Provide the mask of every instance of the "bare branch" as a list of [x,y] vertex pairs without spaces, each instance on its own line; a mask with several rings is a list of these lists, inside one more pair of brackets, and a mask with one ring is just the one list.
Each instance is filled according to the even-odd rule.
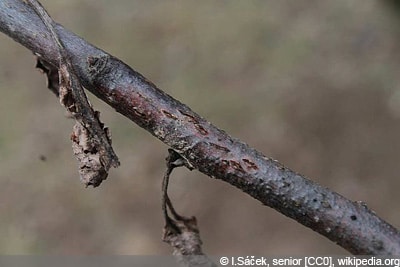
[[[400,255],[400,233],[392,226],[381,219],[363,203],[351,201],[287,168],[217,128],[186,106],[165,93],[141,75],[119,60],[86,42],[58,24],[56,30],[66,49],[69,58],[83,86],[121,113],[162,141],[176,151],[196,169],[211,177],[222,180],[235,186],[261,202],[275,209],[285,215],[320,233],[354,254],[369,254]],[[0,30],[32,51],[50,65],[58,67],[58,51],[48,31],[34,11],[21,0],[0,0]]]

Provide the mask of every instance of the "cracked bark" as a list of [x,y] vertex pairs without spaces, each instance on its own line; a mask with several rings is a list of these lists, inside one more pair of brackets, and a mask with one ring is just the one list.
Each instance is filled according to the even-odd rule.
[[[325,236],[354,254],[389,255],[400,255],[400,234],[398,230],[380,218],[362,202],[354,202],[324,187],[289,169],[222,131],[181,103],[159,89],[151,82],[118,59],[95,47],[58,24],[56,30],[65,47],[71,62],[83,86],[114,108],[118,112],[124,115],[172,148],[190,163],[192,167],[211,177],[222,180],[238,188],[268,206]],[[37,15],[22,0],[0,0],[0,30],[35,53],[43,61],[55,68],[58,66],[58,53],[50,34]]]

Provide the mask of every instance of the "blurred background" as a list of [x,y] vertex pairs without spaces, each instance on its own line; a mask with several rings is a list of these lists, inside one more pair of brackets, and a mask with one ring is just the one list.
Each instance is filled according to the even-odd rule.
[[[400,48],[400,18],[395,5],[388,1],[171,1],[41,0],[55,20],[97,46],[118,57],[151,80],[161,88],[224,130],[307,177],[353,200],[363,200],[380,216],[396,227],[400,227],[399,201],[400,123]],[[45,77],[35,69],[35,59],[29,51],[1,33],[0,38],[0,184],[0,254],[171,254],[171,248],[161,241],[163,222],[160,205],[160,188],[167,152],[166,146],[91,95],[91,101],[112,133],[114,147],[121,160],[120,168],[111,170],[109,177],[99,188],[85,188],[80,182],[69,139],[73,123],[65,114],[54,94],[47,90]],[[211,255],[271,255],[348,254],[344,250],[320,235],[256,201],[224,182],[207,177],[198,172],[179,169],[173,175],[169,193],[181,215],[196,215],[200,227],[204,251]]]

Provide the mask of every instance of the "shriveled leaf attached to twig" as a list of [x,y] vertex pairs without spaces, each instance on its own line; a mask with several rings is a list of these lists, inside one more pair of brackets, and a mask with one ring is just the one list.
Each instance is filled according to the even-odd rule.
[[[79,168],[79,172],[82,182],[87,186],[92,186],[97,187],[101,182],[107,178],[110,167],[115,167],[119,166],[118,158],[114,152],[111,143],[111,139],[108,130],[100,120],[98,111],[94,111],[87,99],[85,95],[77,95],[75,86],[82,86],[75,83],[76,75],[70,72],[67,64],[61,64],[59,71],[59,94],[60,102],[67,110],[75,120],[75,123],[71,137],[73,151],[78,161]],[[79,89],[83,92],[83,88]]]
[[[111,145],[111,140],[107,129],[99,119],[99,112],[94,111],[79,80],[78,76],[69,59],[67,51],[57,33],[55,29],[55,23],[38,1],[34,0],[24,1],[32,7],[43,22],[51,35],[58,49],[60,59],[59,66],[54,67],[39,59],[37,66],[43,70],[48,75],[48,84],[51,90],[58,95],[61,103],[75,120],[75,124],[71,137],[73,150],[78,162],[81,179],[87,186],[91,185],[95,187],[99,185],[102,181],[106,179],[110,168],[119,166],[119,161]],[[58,82],[57,79],[55,69],[58,69]]]

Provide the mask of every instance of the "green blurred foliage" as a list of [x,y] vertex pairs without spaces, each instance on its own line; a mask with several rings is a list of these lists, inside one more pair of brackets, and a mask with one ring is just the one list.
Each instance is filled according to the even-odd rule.
[[[381,216],[399,228],[400,218],[395,205],[400,199],[397,189],[400,136],[399,40],[398,19],[389,6],[377,1],[209,1],[99,1],[89,0],[53,1],[42,1],[54,19],[92,43],[118,57],[151,80],[165,91],[186,104],[218,126],[295,170],[351,199],[364,201]],[[45,88],[45,78],[34,69],[34,58],[30,52],[2,34],[0,40],[0,123],[0,254],[169,254],[172,250],[161,241],[163,223],[160,205],[160,187],[167,147],[91,95],[91,100],[112,132],[115,149],[121,160],[121,168],[112,171],[107,181],[96,189],[86,189],[80,183],[69,140],[72,124],[52,93]],[[173,174],[170,194],[181,214],[197,216],[206,253],[217,255],[227,254],[236,255],[342,254],[346,252],[319,235],[259,203],[228,185],[200,174],[182,169]]]

